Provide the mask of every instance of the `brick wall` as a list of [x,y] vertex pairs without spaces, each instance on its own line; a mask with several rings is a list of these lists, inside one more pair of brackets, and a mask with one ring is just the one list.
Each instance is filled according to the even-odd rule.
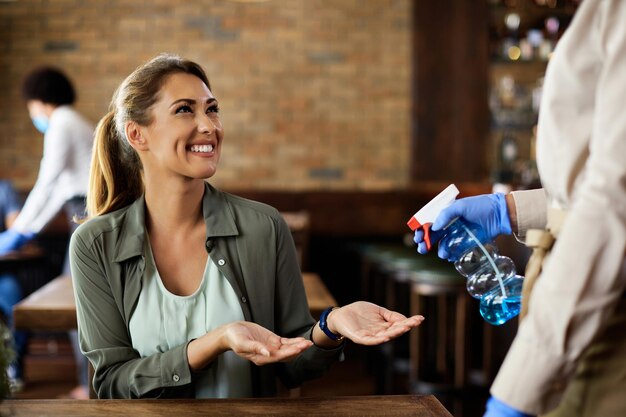
[[72,78],[78,90],[77,108],[95,123],[104,113],[115,88],[137,65],[160,52],[174,52],[198,62],[206,69],[219,102],[227,136],[220,168],[213,182],[224,188],[295,190],[340,189],[376,190],[403,187],[409,183],[411,80],[411,0],[269,0],[264,2],[225,0],[184,1],[174,0],[2,0],[0,4],[0,175],[13,179],[19,188],[29,189],[35,182],[42,150],[41,136],[31,124],[19,90],[24,75],[36,65],[56,64]]

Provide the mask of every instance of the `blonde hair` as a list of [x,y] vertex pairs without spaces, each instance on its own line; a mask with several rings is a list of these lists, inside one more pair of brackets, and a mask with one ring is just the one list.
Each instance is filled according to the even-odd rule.
[[129,205],[142,195],[144,188],[141,162],[137,153],[128,143],[125,133],[125,126],[130,120],[147,127],[152,121],[151,107],[157,101],[159,92],[167,77],[176,73],[185,73],[197,76],[210,88],[208,79],[203,69],[196,63],[171,54],[161,54],[136,69],[123,81],[114,94],[107,114],[101,119],[96,128],[87,199],[87,212],[88,218],[108,213]]

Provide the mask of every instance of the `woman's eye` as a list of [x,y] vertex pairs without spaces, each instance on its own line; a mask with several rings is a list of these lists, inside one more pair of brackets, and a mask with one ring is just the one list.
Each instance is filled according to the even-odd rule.
[[191,113],[192,111],[191,107],[188,105],[182,105],[176,109],[176,113]]
[[219,109],[218,106],[212,106],[207,109],[207,113],[219,113]]

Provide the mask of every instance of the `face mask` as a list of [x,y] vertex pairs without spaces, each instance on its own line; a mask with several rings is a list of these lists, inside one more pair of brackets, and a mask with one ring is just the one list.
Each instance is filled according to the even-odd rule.
[[45,134],[49,126],[49,122],[48,118],[41,116],[36,117],[32,118],[32,121],[36,129],[42,133]]

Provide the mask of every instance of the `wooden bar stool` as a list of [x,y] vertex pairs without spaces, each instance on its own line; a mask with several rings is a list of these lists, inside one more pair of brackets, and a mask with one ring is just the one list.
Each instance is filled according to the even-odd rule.
[[468,303],[471,298],[466,290],[466,280],[454,268],[452,264],[436,259],[426,266],[416,264],[412,271],[407,271],[404,277],[410,283],[410,314],[423,314],[427,318],[423,324],[410,334],[410,391],[419,393],[441,392],[453,389],[458,390],[465,386],[467,379],[467,317]]
[[[362,299],[368,300],[382,306],[390,308],[394,296],[389,292],[391,288],[389,283],[392,279],[390,274],[394,272],[398,263],[416,257],[415,252],[400,243],[372,243],[360,245],[357,249],[361,258],[361,277]],[[377,394],[392,393],[392,380],[394,363],[393,358],[393,348],[389,342],[367,350],[367,357],[366,361],[368,368],[375,376]],[[407,308],[404,314],[409,314]]]
[[[414,249],[400,244],[387,248],[377,259],[377,273],[375,277],[377,283],[376,287],[379,294],[375,299],[376,303],[389,309],[401,312],[405,315],[409,315],[408,288],[400,288],[395,278],[399,271],[403,271],[414,267],[415,259],[419,260],[419,256]],[[376,374],[377,394],[392,394],[397,392],[397,385],[400,381],[398,377],[407,377],[409,372],[408,349],[408,334],[381,345],[377,348],[380,355],[380,365]]]
[[393,258],[395,253],[402,249],[402,244],[370,244],[364,245],[361,249],[361,278],[362,298],[373,302],[377,304],[383,304],[385,300],[386,281],[385,270],[386,263]]
[[[389,309],[400,312],[406,315],[410,315],[410,295],[411,289],[409,277],[414,271],[430,267],[439,260],[430,256],[424,256],[417,254],[415,248],[401,247],[390,254],[381,266],[381,270],[385,278],[385,300],[383,305]],[[407,379],[410,373],[409,337],[410,332],[381,346],[381,350],[386,362],[387,367],[382,376],[382,393],[392,394],[400,390],[405,393]]]

